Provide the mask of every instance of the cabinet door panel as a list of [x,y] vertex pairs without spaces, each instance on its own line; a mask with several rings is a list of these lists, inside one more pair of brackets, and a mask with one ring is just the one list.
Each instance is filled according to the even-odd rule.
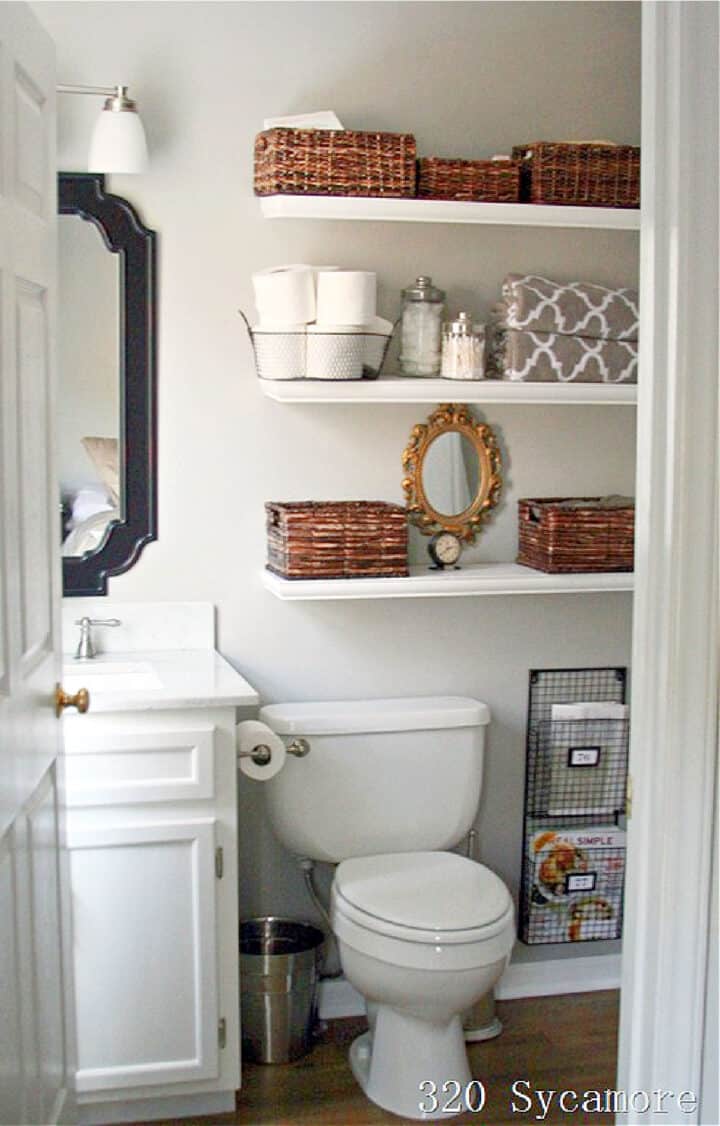
[[72,807],[96,805],[100,806],[148,802],[210,799],[214,797],[214,727],[210,726],[167,732],[153,730],[117,731],[88,724],[86,731],[72,726],[66,740],[66,767],[67,803]]
[[190,822],[69,831],[72,894],[79,1067],[76,1085],[81,1092],[214,1078],[219,1074],[216,952],[214,944],[215,929],[214,820],[207,819]]

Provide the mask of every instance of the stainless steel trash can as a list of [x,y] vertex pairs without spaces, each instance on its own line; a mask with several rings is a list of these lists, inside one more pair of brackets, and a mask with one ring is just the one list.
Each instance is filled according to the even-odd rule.
[[242,922],[240,928],[240,944],[241,1024],[243,1057],[262,1063],[286,1063],[309,1052],[316,1015],[321,947],[324,941],[324,934],[312,925],[276,917],[263,917]]

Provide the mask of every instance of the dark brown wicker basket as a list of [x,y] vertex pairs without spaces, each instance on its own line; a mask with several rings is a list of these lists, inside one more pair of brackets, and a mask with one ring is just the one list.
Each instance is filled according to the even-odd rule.
[[512,148],[512,158],[521,162],[521,197],[533,203],[635,208],[640,206],[640,147],[595,143],[534,142]]
[[373,197],[414,197],[416,182],[416,143],[413,135],[378,132],[296,129],[277,127],[261,133],[255,139],[255,162],[254,189],[256,195],[295,194]]
[[266,502],[268,546],[268,570],[289,579],[407,576],[408,572],[407,554],[408,536],[406,511],[403,507],[383,502],[356,501],[349,502]]
[[492,202],[517,202],[520,194],[520,163],[514,160],[500,161],[448,159],[431,157],[420,159],[418,163],[418,197],[442,200],[458,200]]
[[524,499],[519,501],[519,546],[518,563],[549,573],[578,572],[633,571],[634,503],[596,498],[564,498]]

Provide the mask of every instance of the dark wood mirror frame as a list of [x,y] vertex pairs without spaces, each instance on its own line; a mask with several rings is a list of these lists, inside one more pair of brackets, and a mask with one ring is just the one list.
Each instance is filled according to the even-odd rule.
[[120,396],[119,460],[121,519],[111,522],[100,548],[81,557],[63,556],[63,595],[68,596],[106,595],[108,577],[125,572],[135,563],[145,544],[157,538],[156,301],[156,233],[144,226],[128,200],[106,193],[103,174],[61,172],[58,185],[58,214],[76,215],[95,224],[109,250],[119,254]]

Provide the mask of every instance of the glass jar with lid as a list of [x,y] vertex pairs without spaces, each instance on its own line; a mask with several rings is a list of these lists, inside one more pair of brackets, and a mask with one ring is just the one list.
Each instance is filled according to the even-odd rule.
[[473,379],[483,379],[485,374],[485,330],[483,324],[474,324],[471,315],[467,312],[460,312],[456,319],[443,324],[442,331],[441,375],[446,378],[462,380]]
[[420,275],[413,284],[402,291],[403,305],[402,314],[400,368],[404,375],[434,377],[440,373],[441,359],[441,329],[446,293],[432,284],[432,278]]

